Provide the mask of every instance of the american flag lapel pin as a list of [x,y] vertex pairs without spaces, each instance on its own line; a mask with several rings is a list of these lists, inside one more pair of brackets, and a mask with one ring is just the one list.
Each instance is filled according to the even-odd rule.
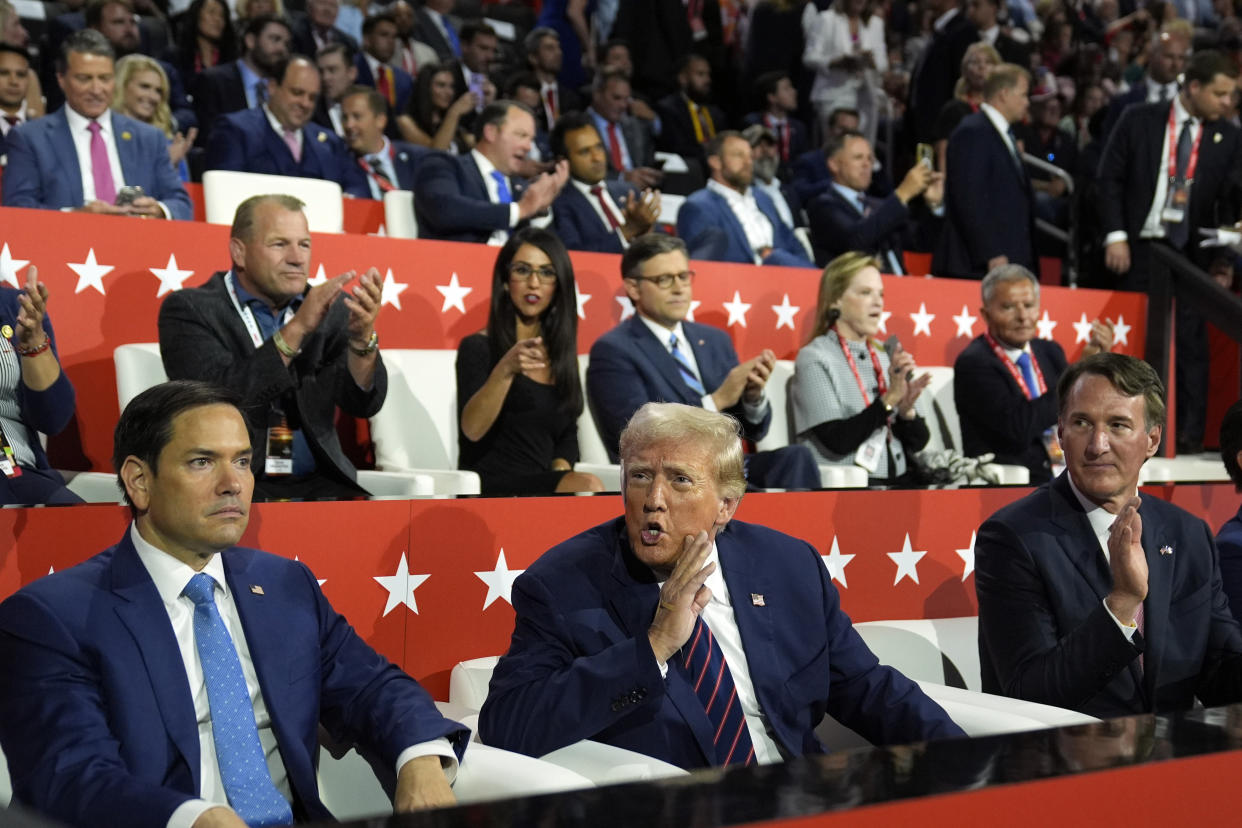
[[263,588],[261,585],[253,584],[249,586],[251,593],[258,595],[264,595],[265,593]]
[[753,606],[762,607],[766,606],[764,597],[762,594],[752,593],[750,595]]
[[1169,545],[1165,545],[1160,547],[1159,551],[1160,555],[1165,556],[1172,556],[1174,549]]

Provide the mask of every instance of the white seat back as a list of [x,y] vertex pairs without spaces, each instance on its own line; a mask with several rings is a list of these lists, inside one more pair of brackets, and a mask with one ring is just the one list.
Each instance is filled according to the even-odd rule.
[[771,407],[772,416],[767,434],[755,445],[759,450],[766,451],[788,446],[793,442],[792,423],[788,408],[788,385],[793,376],[795,363],[791,360],[777,360],[764,390]]
[[146,389],[167,381],[167,377],[162,362],[158,343],[132,343],[119,346],[114,350],[114,359],[119,407],[122,411],[133,398]]
[[414,192],[407,190],[392,190],[385,193],[383,198],[385,217],[385,224],[386,232],[389,237],[411,239],[418,238],[418,225],[414,205]]
[[981,671],[978,652],[978,616],[961,617],[932,619],[888,620],[855,623],[854,628],[881,663],[895,668],[911,679],[928,681],[977,691],[981,690]]
[[[588,401],[577,421],[579,454],[580,462],[595,464],[611,464],[610,459],[602,438],[599,433]],[[586,374],[589,363],[589,354],[579,354],[578,359],[579,372],[585,399],[586,387]]]
[[316,179],[262,174],[224,170],[209,170],[202,175],[203,193],[207,223],[231,225],[238,205],[252,196],[268,194],[281,194],[292,195],[305,203],[304,211],[310,231],[325,233],[344,233],[342,187],[335,182]]
[[408,349],[385,349],[382,356],[388,375],[388,393],[382,408],[370,421],[377,467],[383,469],[456,469],[458,456],[458,421],[455,364],[457,352],[450,350]]
[[[962,441],[960,421],[956,407],[953,388],[953,368],[948,366],[919,366],[918,371],[920,375],[924,372],[930,373],[932,377],[931,383],[921,396],[931,401],[934,405],[939,419],[927,422],[931,436],[926,448],[930,450],[956,449],[962,451]],[[941,432],[940,421],[946,426],[950,443],[946,443]]]

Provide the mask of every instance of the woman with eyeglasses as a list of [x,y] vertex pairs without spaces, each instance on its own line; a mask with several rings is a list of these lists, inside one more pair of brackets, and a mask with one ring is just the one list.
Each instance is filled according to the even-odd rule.
[[578,458],[577,421],[584,404],[577,359],[577,301],[572,266],[565,248],[557,236],[541,228],[526,228],[516,232],[500,250],[494,268],[490,312],[486,329],[466,337],[459,346],[456,366],[460,432],[459,468],[479,472],[484,495],[502,495],[602,491],[601,481],[594,475],[572,471]]

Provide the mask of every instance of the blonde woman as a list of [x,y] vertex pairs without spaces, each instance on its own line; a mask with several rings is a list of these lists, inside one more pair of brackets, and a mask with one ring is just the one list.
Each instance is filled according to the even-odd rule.
[[867,470],[872,483],[882,485],[900,484],[910,481],[907,453],[921,450],[929,440],[929,430],[914,405],[932,378],[927,373],[915,380],[913,356],[898,347],[891,359],[877,339],[884,303],[884,290],[879,261],[865,254],[851,251],[831,260],[822,275],[815,321],[808,343],[799,351],[789,389],[794,426],[798,441],[810,447],[821,464],[857,465]]
[[197,134],[197,129],[191,128],[186,135],[177,131],[169,105],[169,85],[167,75],[159,63],[150,57],[138,54],[132,54],[121,58],[115,65],[116,79],[112,107],[115,111],[156,127],[163,131],[169,141],[169,158],[184,182],[189,180],[188,169],[184,159]]

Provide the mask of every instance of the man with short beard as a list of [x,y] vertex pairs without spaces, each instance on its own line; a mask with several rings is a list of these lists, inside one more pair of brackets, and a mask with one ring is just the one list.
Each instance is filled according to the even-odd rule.
[[696,54],[691,54],[682,59],[677,76],[680,91],[662,98],[656,105],[662,126],[657,142],[658,148],[691,159],[704,159],[703,145],[727,127],[723,111],[710,102],[712,85],[711,65],[706,58]]
[[776,136],[768,127],[756,122],[741,132],[751,145],[754,176],[753,186],[765,192],[772,201],[782,221],[792,229],[805,223],[802,219],[800,206],[792,189],[786,189],[781,180],[777,176],[781,161],[780,150]]
[[199,74],[194,84],[193,93],[200,128],[198,145],[205,146],[217,119],[225,114],[255,107],[266,101],[268,80],[289,57],[292,31],[282,18],[264,15],[250,19],[243,36],[243,54],[238,60],[210,68]]
[[408,0],[397,0],[388,7],[388,12],[392,15],[397,27],[396,47],[388,64],[396,68],[401,68],[412,76],[416,76],[421,68],[430,64],[439,62],[435,50],[415,37],[416,12]]

